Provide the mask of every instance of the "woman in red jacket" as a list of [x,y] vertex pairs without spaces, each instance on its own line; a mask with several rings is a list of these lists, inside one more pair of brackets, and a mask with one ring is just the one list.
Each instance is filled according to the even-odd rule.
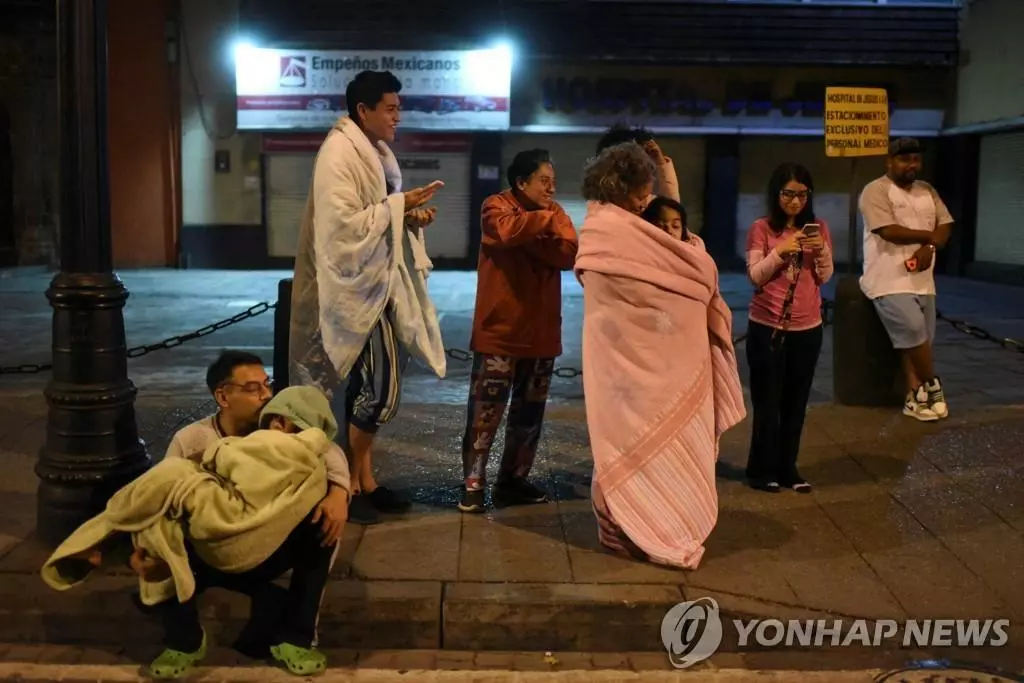
[[548,151],[537,149],[517,153],[506,173],[510,189],[488,198],[483,204],[481,222],[482,234],[478,265],[478,286],[470,346],[474,354],[463,454],[465,491],[458,507],[464,512],[484,511],[485,470],[490,449],[503,415],[511,400],[506,428],[504,451],[493,492],[494,503],[508,505],[546,502],[547,494],[526,480],[536,456],[555,358],[561,354],[561,271],[572,270],[578,245],[576,230],[566,212],[554,201],[555,173]]

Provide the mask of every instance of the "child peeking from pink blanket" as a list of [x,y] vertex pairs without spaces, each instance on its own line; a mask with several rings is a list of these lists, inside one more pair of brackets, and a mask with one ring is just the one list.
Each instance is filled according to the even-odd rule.
[[656,196],[650,202],[642,215],[645,220],[659,228],[674,238],[705,250],[704,244],[700,237],[688,230],[687,221],[687,213],[681,203],[672,198],[663,196]]
[[[731,335],[732,314],[718,291],[718,270],[708,252],[682,239],[683,207],[665,209],[669,229],[644,219],[649,194],[657,173],[655,165],[639,144],[627,143],[606,148],[585,167],[582,196],[589,201],[574,268],[584,290],[583,375],[586,415],[594,466],[591,494],[601,544],[612,551],[674,567],[696,569],[704,553],[704,543],[716,524],[718,509],[715,470],[720,435],[744,418],[745,410]],[[672,221],[680,222],[678,236],[671,235]]]

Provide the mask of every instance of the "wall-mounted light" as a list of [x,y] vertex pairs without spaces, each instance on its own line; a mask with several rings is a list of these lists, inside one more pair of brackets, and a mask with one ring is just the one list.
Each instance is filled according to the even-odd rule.
[[255,44],[252,40],[245,38],[236,38],[231,45],[231,52],[233,65],[244,61],[255,53],[257,49]]

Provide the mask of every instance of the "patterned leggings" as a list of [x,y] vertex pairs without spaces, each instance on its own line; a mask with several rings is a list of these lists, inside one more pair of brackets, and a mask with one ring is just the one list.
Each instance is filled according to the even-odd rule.
[[484,488],[487,461],[496,432],[511,398],[505,436],[505,447],[498,474],[498,484],[515,477],[527,477],[535,460],[540,437],[554,362],[551,358],[533,359],[475,353],[473,363],[466,429],[463,441],[463,457],[465,484],[469,490]]

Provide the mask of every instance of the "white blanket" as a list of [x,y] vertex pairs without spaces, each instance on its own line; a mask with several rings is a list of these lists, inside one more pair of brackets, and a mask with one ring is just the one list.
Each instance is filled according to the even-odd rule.
[[443,378],[447,366],[435,307],[429,296],[426,281],[433,266],[426,252],[423,231],[404,228],[405,206],[398,163],[388,146],[382,142],[375,146],[348,116],[341,118],[328,134],[316,159],[312,183],[300,232],[293,283],[289,359],[291,384],[316,385],[329,394],[338,388],[353,366],[375,324],[390,304],[396,334],[405,351]]

